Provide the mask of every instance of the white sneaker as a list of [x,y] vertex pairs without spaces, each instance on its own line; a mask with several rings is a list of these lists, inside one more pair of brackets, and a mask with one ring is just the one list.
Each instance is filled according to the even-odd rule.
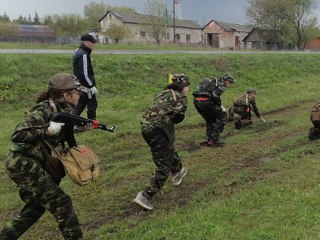
[[184,167],[182,167],[180,171],[172,176],[172,179],[173,185],[177,186],[181,184],[182,180],[183,177],[186,176],[187,172],[187,169]]
[[149,199],[148,199],[144,196],[143,196],[142,192],[139,192],[135,199],[134,198],[133,202],[144,208],[148,210],[152,210],[153,209],[153,205],[151,203]]

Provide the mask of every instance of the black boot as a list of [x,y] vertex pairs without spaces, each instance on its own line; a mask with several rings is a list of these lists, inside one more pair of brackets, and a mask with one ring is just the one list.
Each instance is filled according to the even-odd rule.
[[242,121],[238,120],[233,124],[235,124],[235,128],[239,130],[241,129],[241,122]]

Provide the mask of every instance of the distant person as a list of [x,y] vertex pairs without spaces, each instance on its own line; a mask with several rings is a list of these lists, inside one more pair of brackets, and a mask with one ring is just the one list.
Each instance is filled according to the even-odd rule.
[[235,100],[231,109],[229,109],[229,114],[230,120],[233,120],[233,114],[235,113],[239,115],[240,115],[240,119],[235,120],[235,125],[236,129],[240,129],[252,124],[252,116],[251,111],[253,111],[257,117],[258,118],[264,122],[266,121],[262,118],[260,113],[256,104],[256,90],[252,88],[249,88],[246,93],[242,95]]
[[314,126],[310,128],[308,138],[312,141],[316,140],[320,138],[320,101],[313,106],[311,110],[310,119],[313,125]]
[[[53,76],[49,81],[48,90],[40,95],[35,106],[30,111],[26,112],[24,121],[17,125],[11,137],[12,142],[9,155],[6,164],[7,173],[17,186],[19,190],[20,197],[26,203],[18,215],[1,230],[0,235],[0,240],[13,240],[17,239],[26,231],[47,211],[55,218],[64,239],[82,239],[82,231],[73,207],[71,198],[60,188],[59,184],[61,180],[65,175],[64,168],[60,162],[52,162],[46,157],[51,155],[51,149],[44,144],[43,140],[50,142],[54,147],[63,146],[67,141],[69,148],[77,145],[73,133],[73,125],[50,121],[50,115],[54,112],[71,112],[72,108],[77,104],[80,94],[79,90],[80,84],[71,74],[60,73]],[[44,236],[38,236],[39,239]]]
[[187,169],[183,166],[180,158],[174,147],[175,135],[175,125],[183,121],[187,107],[187,98],[185,94],[188,92],[190,83],[187,75],[183,74],[174,74],[172,78],[172,83],[166,86],[165,89],[154,97],[152,105],[144,111],[143,118],[141,124],[141,132],[144,139],[151,149],[153,161],[156,166],[155,171],[150,180],[149,184],[143,191],[139,192],[133,202],[148,210],[152,210],[153,208],[152,201],[154,197],[162,188],[170,175],[172,176],[172,181],[175,186],[180,185],[182,179],[187,173]]
[[199,85],[193,93],[194,99],[194,105],[196,109],[206,122],[206,136],[204,141],[199,144],[210,147],[222,147],[225,143],[219,138],[222,132],[227,121],[227,113],[221,102],[221,95],[225,90],[226,88],[230,87],[234,81],[233,76],[226,74],[221,77],[216,78],[207,77],[202,80]]
[[81,95],[78,103],[73,110],[72,113],[76,115],[80,116],[83,111],[87,106],[87,118],[92,119],[96,119],[96,110],[98,105],[96,97],[98,91],[96,87],[96,82],[93,69],[91,58],[91,53],[96,42],[97,42],[96,38],[93,34],[87,33],[82,35],[80,39],[82,44],[75,50],[73,57],[73,68],[74,74],[79,80],[82,86],[87,87],[87,94],[83,93]]

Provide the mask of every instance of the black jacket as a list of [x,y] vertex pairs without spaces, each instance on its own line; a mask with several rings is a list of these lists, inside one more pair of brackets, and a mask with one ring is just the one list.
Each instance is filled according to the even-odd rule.
[[81,84],[82,85],[88,88],[90,88],[97,85],[95,80],[94,73],[91,61],[91,52],[93,51],[82,44],[81,43],[80,47],[75,50],[73,57],[73,70],[74,74],[79,80]]

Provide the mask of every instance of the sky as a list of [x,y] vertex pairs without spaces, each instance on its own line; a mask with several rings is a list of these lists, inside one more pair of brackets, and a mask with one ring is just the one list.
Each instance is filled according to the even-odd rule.
[[[125,6],[134,8],[138,13],[145,14],[145,0],[0,0],[0,14],[4,14],[4,11],[11,19],[17,19],[21,15],[25,17],[31,16],[33,18],[36,11],[40,18],[46,15],[76,13],[83,14],[83,6],[91,2],[96,2],[98,3],[103,2],[112,6]],[[246,24],[248,21],[245,15],[245,10],[248,6],[247,0],[180,0],[181,13],[183,19],[193,20],[197,21],[200,25],[206,25],[210,20],[215,20],[230,23]],[[318,6],[315,10],[315,14],[320,21],[320,0],[315,0]],[[169,11],[172,11],[173,5],[173,0],[164,0],[167,4]]]

